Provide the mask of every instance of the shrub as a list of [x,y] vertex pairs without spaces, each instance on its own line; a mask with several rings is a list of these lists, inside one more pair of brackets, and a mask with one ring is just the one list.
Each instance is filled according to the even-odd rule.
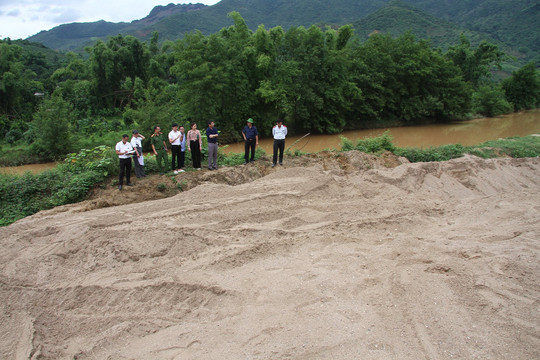
[[513,106],[506,99],[504,91],[500,85],[488,85],[484,86],[480,86],[478,90],[473,95],[473,111],[479,114],[490,117],[512,112]]
[[73,122],[73,110],[71,105],[60,97],[54,97],[44,101],[41,105],[38,111],[34,114],[34,118],[31,124],[32,131],[34,132],[36,139],[32,146],[32,152],[43,159],[52,160],[62,157],[69,152],[70,144],[69,124]]
[[381,136],[371,138],[367,138],[358,140],[354,148],[357,150],[368,153],[378,153],[386,150],[389,151],[394,151],[395,147],[392,142],[393,138],[389,131],[385,131]]
[[342,135],[340,135],[341,142],[340,143],[341,151],[350,151],[354,149],[354,147],[353,142],[349,139]]
[[80,173],[84,171],[95,171],[99,173],[104,177],[106,177],[111,173],[115,172],[117,167],[117,157],[112,149],[104,145],[100,145],[92,149],[83,149],[78,153],[68,154],[64,162],[65,166],[69,168],[66,170],[76,173]]
[[446,145],[438,147],[432,147],[424,149],[410,148],[399,148],[395,149],[394,153],[399,156],[403,156],[412,162],[423,162],[442,161],[446,161],[455,158],[461,157],[467,150],[467,148],[459,144],[454,144],[450,145]]

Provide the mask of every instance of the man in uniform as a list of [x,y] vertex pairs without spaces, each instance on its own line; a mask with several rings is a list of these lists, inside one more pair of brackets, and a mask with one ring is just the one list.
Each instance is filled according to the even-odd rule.
[[154,126],[154,132],[152,135],[150,140],[153,151],[156,156],[156,159],[161,176],[163,175],[165,170],[166,170],[168,161],[167,148],[165,137],[161,131],[160,126]]

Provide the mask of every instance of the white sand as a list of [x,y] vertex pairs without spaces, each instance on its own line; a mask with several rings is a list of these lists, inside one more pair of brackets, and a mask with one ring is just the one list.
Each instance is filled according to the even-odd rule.
[[87,211],[83,204],[42,212],[0,230],[0,359],[453,359],[540,359],[540,158],[485,160],[468,157],[444,163],[405,164],[392,169],[357,170],[323,166],[280,168],[253,182],[232,186],[208,182],[171,198]]

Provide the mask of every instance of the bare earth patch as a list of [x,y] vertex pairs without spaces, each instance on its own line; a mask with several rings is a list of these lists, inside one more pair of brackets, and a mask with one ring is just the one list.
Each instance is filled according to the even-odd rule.
[[[341,154],[325,153],[287,159],[286,166],[272,169],[265,163],[178,175],[176,182],[184,180],[184,191],[173,196],[174,181],[168,176],[146,178],[120,193],[115,187],[100,189],[86,202],[42,212],[0,229],[0,358],[5,359],[454,359],[539,359],[540,353],[540,158],[483,160],[470,156],[446,162],[412,164],[388,154],[376,158],[356,151]],[[156,190],[158,183],[169,182],[163,193]]]

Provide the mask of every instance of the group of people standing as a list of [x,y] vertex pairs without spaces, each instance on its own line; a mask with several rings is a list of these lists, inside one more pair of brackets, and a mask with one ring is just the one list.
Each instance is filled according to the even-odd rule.
[[[196,123],[192,122],[186,135],[184,127],[174,123],[167,137],[161,132],[160,126],[154,126],[154,131],[150,138],[150,143],[155,156],[160,174],[164,174],[166,165],[168,161],[168,152],[167,139],[171,147],[172,158],[171,167],[175,175],[184,171],[186,146],[191,153],[193,168],[199,171],[201,167],[202,137]],[[120,167],[118,190],[122,190],[124,175],[128,186],[134,186],[131,182],[131,162],[133,158],[135,166],[135,174],[137,178],[145,177],[144,166],[144,159],[142,149],[142,141],[146,138],[136,130],[133,130],[131,141],[128,141],[129,136],[124,134],[121,141],[116,144],[116,153],[119,157]],[[259,138],[257,129],[252,118],[249,118],[242,132],[245,144],[245,164],[255,161],[255,150],[259,143]],[[217,170],[217,160],[219,132],[215,125],[214,121],[209,121],[206,131],[208,146],[208,170]],[[283,154],[287,127],[282,124],[282,120],[278,119],[272,130],[272,134],[274,139],[272,167],[276,166],[279,152],[279,165],[283,164]]]

